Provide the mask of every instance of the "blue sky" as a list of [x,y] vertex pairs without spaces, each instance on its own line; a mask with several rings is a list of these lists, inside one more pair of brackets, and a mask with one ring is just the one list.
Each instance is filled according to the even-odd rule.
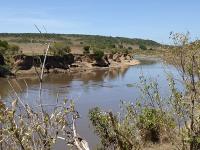
[[191,31],[191,36],[195,38],[200,37],[200,0],[6,0],[2,0],[0,7],[0,32],[37,32],[34,26],[35,23],[39,26],[45,25],[49,33],[66,33],[93,34],[113,36],[120,36],[134,38],[142,38],[155,40],[162,43],[169,43],[169,35],[170,31],[182,32]]

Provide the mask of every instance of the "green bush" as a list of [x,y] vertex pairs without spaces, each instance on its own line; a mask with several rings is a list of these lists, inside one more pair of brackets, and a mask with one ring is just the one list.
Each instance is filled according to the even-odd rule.
[[50,52],[54,54],[52,55],[57,55],[62,56],[71,52],[71,49],[68,44],[67,44],[63,42],[57,42],[53,44],[50,48]]
[[140,128],[141,134],[141,135],[144,141],[150,141],[154,143],[159,143],[163,134],[165,126],[167,126],[171,129],[174,129],[175,127],[175,122],[172,116],[168,116],[168,114],[163,112],[160,110],[154,108],[150,108],[146,107],[145,109],[144,107],[139,115],[138,126],[139,130]]
[[10,74],[10,70],[9,72],[10,68],[8,66],[4,65],[0,65],[0,77],[5,77],[5,76]]
[[104,52],[100,50],[94,50],[94,55],[96,60],[100,60],[104,55]]
[[10,45],[9,48],[9,54],[13,55],[19,53],[19,49],[20,50],[19,46],[15,45]]
[[145,45],[141,44],[140,43],[139,48],[142,50],[147,50],[147,47]]
[[128,50],[132,50],[133,48],[129,46],[128,49]]
[[3,47],[7,49],[9,46],[8,42],[6,41],[1,41],[0,39],[0,47]]
[[7,43],[9,42],[5,41],[1,41],[0,39],[0,54],[8,56],[9,55],[14,55],[19,53],[19,48],[20,50],[19,46],[15,45],[11,45]]
[[89,54],[90,52],[90,46],[84,46],[83,49],[84,49],[83,53],[85,54]]

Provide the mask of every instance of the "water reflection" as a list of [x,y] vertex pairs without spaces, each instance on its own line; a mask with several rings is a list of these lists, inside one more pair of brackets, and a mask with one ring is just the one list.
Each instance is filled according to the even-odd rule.
[[[70,73],[62,74],[53,74],[45,75],[44,78],[44,89],[48,89],[54,91],[55,91],[53,87],[55,87],[59,86],[59,89],[65,89],[71,87],[75,87],[74,83],[79,81],[81,82],[81,86],[87,87],[91,84],[95,86],[96,85],[103,85],[100,83],[104,83],[103,81],[109,80],[110,81],[115,80],[120,77],[124,77],[127,72],[129,68],[125,68],[116,68],[108,69],[90,70],[83,72]],[[13,86],[17,93],[18,92],[25,92],[23,91],[27,89],[27,86],[33,90],[38,90],[38,87],[39,81],[37,76],[32,77],[21,77],[17,79],[9,79],[9,80]],[[7,79],[0,78],[0,86],[1,84],[0,94],[3,98],[4,97],[8,96],[9,90],[10,92],[12,91]],[[65,91],[61,91],[63,92],[67,92],[67,90]]]

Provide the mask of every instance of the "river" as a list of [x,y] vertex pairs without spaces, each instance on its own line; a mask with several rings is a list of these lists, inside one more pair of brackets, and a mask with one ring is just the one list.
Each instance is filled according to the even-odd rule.
[[[144,57],[136,57],[141,61],[140,65],[133,66],[125,68],[111,69],[101,69],[82,72],[63,74],[52,74],[45,76],[43,86],[43,94],[42,96],[46,104],[53,104],[56,100],[57,94],[59,94],[59,100],[62,101],[66,97],[74,100],[77,109],[81,117],[77,123],[78,125],[78,133],[88,141],[90,146],[93,149],[98,142],[97,138],[94,133],[90,125],[88,118],[88,113],[89,109],[97,106],[105,110],[111,110],[115,112],[119,111],[120,105],[120,100],[122,100],[134,102],[139,97],[140,93],[136,87],[132,86],[136,83],[139,83],[139,77],[142,75],[148,78],[153,78],[157,80],[161,88],[161,92],[164,96],[168,87],[168,83],[166,79],[166,73],[171,73],[175,76],[178,76],[178,73],[174,67],[170,65],[166,65],[159,59]],[[35,100],[38,96],[39,83],[37,77],[27,77],[17,81],[19,85],[13,80],[12,82],[15,86],[16,91],[19,93],[19,96],[30,104],[35,104]],[[0,79],[0,94],[2,98],[6,101],[11,101],[13,96],[9,94],[11,89],[9,86],[7,79]],[[56,147],[60,150],[64,149],[62,143],[59,141]],[[25,79],[28,85],[28,89],[26,86],[24,79]]]

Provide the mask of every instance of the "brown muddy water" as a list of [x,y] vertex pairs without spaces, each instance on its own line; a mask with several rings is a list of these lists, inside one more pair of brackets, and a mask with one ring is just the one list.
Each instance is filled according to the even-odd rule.
[[[148,78],[153,78],[157,80],[161,88],[161,93],[165,96],[168,87],[168,83],[166,79],[166,72],[170,72],[178,77],[178,73],[173,66],[168,66],[164,65],[161,61],[157,59],[147,58],[137,58],[142,61],[140,65],[132,66],[127,68],[107,69],[101,69],[82,72],[63,74],[50,74],[45,76],[43,86],[44,88],[42,97],[45,104],[52,104],[56,102],[57,93],[59,96],[59,101],[61,101],[66,97],[74,100],[77,109],[81,117],[77,123],[78,129],[78,133],[88,141],[91,149],[94,149],[98,143],[98,138],[94,133],[88,119],[88,111],[92,108],[97,106],[105,110],[111,110],[115,112],[120,111],[120,100],[123,100],[133,102],[140,96],[140,92],[136,87],[132,86],[136,83],[139,83],[139,77],[142,75]],[[22,99],[28,103],[33,105],[37,102],[34,100],[38,98],[39,80],[35,77],[26,77],[22,79],[17,79],[18,85],[16,84],[15,88]],[[11,90],[8,83],[7,79],[0,79],[0,95],[4,101],[12,101],[12,95],[9,94]],[[55,149],[64,150],[65,148],[62,142],[58,141]],[[27,89],[23,80],[25,79],[28,85]],[[15,84],[15,79],[11,81]]]

